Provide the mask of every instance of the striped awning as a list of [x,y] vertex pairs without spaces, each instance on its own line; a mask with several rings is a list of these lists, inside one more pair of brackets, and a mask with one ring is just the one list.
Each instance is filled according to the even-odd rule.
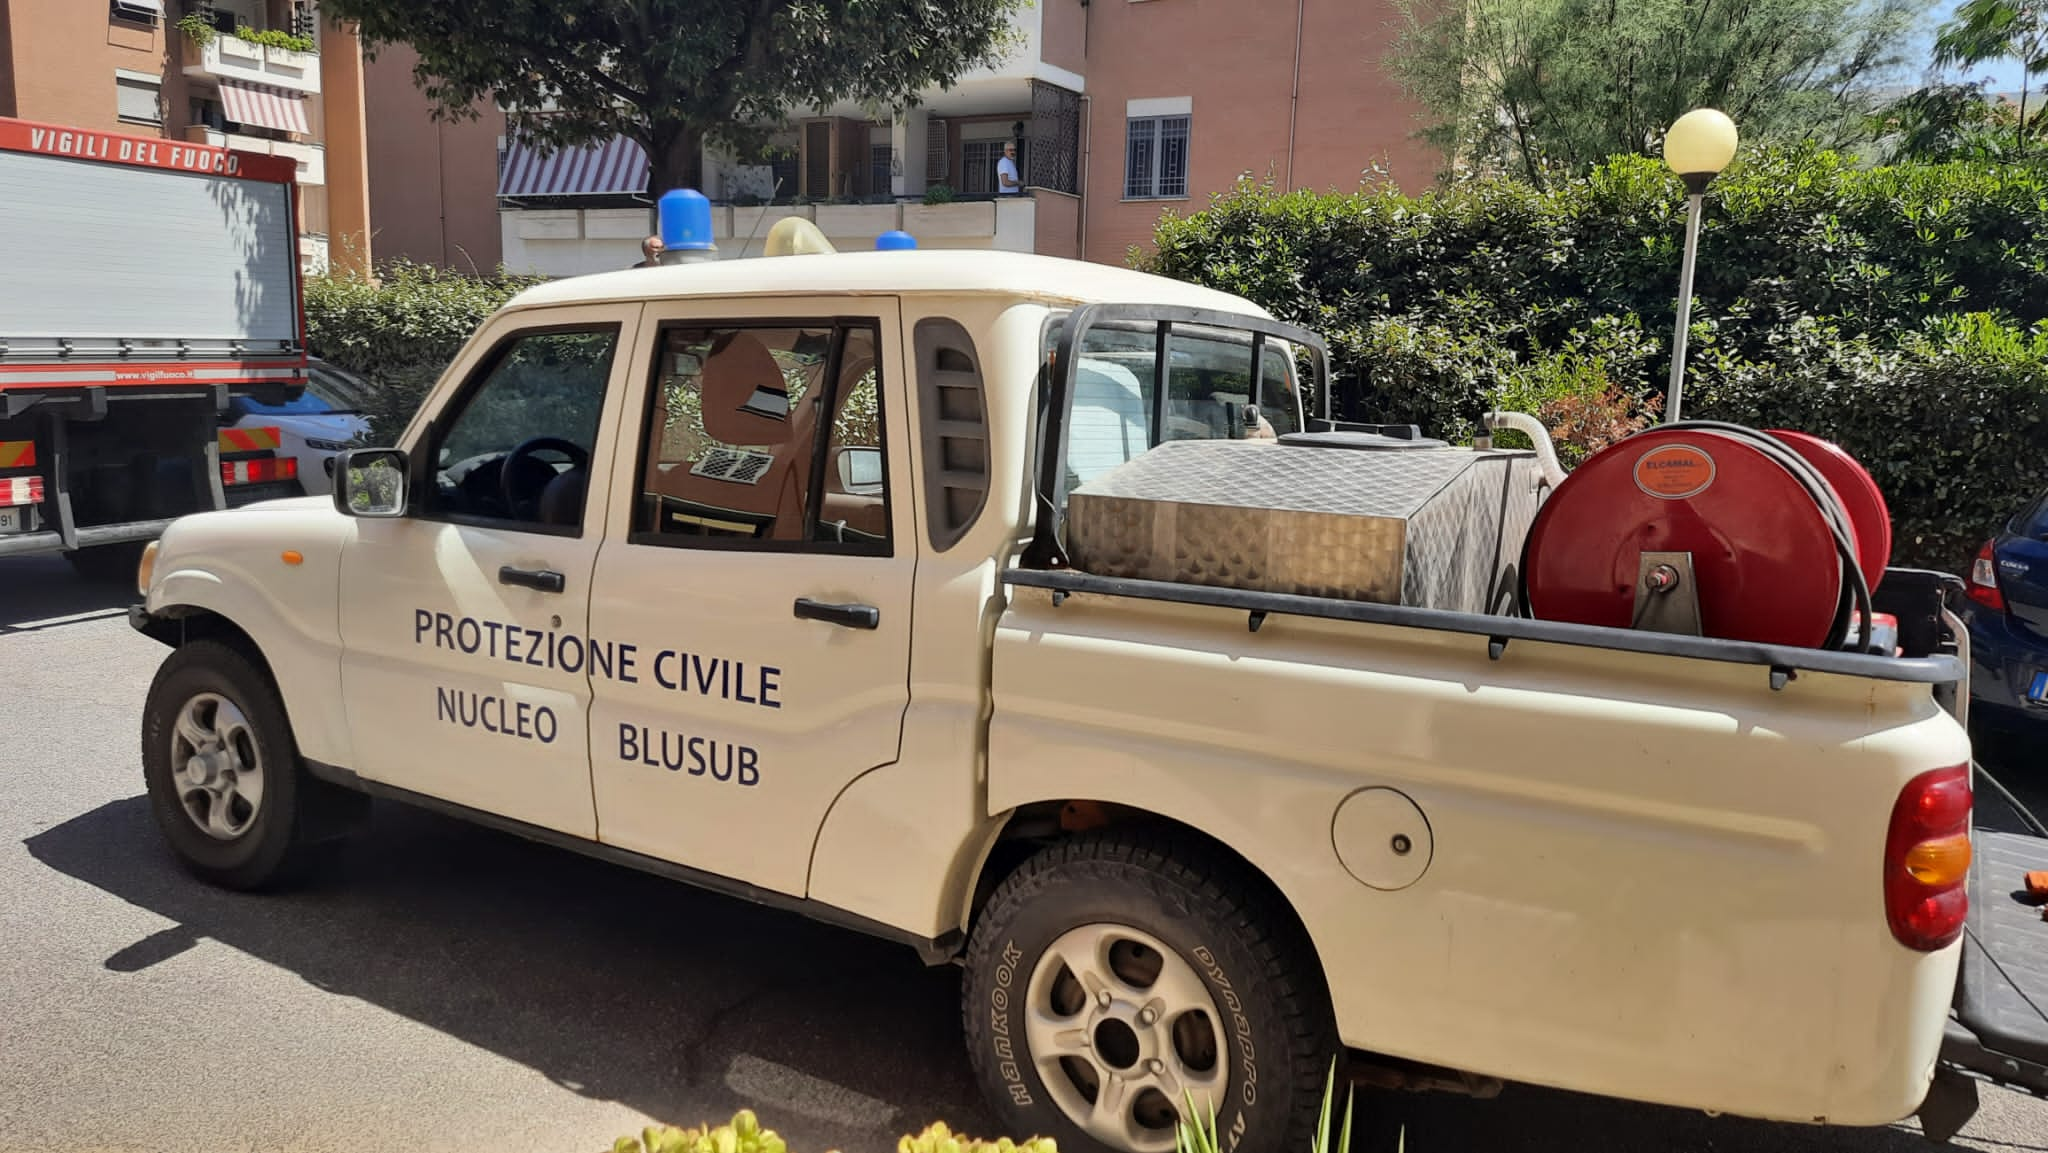
[[245,82],[222,77],[218,80],[226,118],[239,124],[252,125],[301,134],[309,133],[304,94],[276,87]]
[[516,139],[510,144],[500,176],[498,196],[506,198],[638,194],[646,192],[649,162],[640,144],[622,136],[600,144],[561,148],[544,155],[536,145]]

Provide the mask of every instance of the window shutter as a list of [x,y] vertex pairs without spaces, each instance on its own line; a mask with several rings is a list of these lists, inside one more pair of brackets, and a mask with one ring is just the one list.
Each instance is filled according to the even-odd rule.
[[945,181],[949,175],[948,137],[948,122],[938,118],[930,118],[927,122],[926,157],[926,170],[925,177],[927,181]]

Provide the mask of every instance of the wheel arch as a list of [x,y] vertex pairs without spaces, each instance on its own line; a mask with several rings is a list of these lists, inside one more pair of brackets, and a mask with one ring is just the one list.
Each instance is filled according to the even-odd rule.
[[137,631],[173,649],[206,639],[229,644],[243,654],[277,691],[301,755],[330,765],[353,767],[355,761],[342,707],[339,648],[332,640],[306,635],[302,623],[265,598],[248,598],[228,604],[230,584],[182,571],[162,581],[155,604],[132,619]]
[[1092,832],[1127,830],[1140,833],[1165,834],[1198,847],[1200,852],[1236,871],[1285,921],[1285,928],[1313,960],[1317,978],[1327,981],[1327,972],[1315,941],[1295,903],[1261,868],[1225,842],[1206,831],[1170,815],[1132,805],[1081,798],[1029,802],[1011,811],[984,851],[962,921],[963,937],[971,935],[991,896],[1002,881],[1039,850],[1058,841]]

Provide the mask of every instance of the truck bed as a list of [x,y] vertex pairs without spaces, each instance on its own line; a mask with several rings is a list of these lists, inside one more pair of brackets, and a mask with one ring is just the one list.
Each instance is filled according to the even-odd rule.
[[[1247,627],[1256,632],[1271,613],[1436,630],[1486,638],[1490,655],[1497,660],[1516,639],[1758,666],[1768,670],[1772,689],[1781,688],[1801,670],[1947,687],[1962,682],[1964,669],[1954,651],[1936,651],[1931,642],[1919,647],[1908,641],[1911,621],[1902,621],[1901,638],[1909,656],[1890,656],[1623,629],[1564,622],[1132,578],[1110,577],[1069,570],[1010,568],[1002,576],[1009,585],[1052,590],[1056,603],[1072,592],[1236,609],[1247,613]],[[1939,606],[1939,582],[1910,580],[1917,570],[1889,570],[1886,581],[1913,585],[1913,601],[1928,600]],[[1905,607],[1879,596],[1878,612],[1898,612]]]
[[2048,870],[2048,839],[2018,834],[1979,830],[1973,835],[1972,902],[1956,996],[1955,1013],[1943,1045],[1944,1059],[1999,1082],[2048,1096],[2048,924],[2042,899],[2025,893],[2024,876],[2029,871]]

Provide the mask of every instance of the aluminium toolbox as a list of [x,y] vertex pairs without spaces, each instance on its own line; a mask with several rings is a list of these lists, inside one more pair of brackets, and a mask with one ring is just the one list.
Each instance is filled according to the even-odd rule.
[[1168,441],[1091,479],[1071,492],[1065,535],[1075,569],[1092,574],[1483,613],[1512,612],[1522,545],[1538,506],[1539,471],[1533,453],[1451,447],[1428,441],[1396,444],[1379,437],[1307,434],[1272,440]]

